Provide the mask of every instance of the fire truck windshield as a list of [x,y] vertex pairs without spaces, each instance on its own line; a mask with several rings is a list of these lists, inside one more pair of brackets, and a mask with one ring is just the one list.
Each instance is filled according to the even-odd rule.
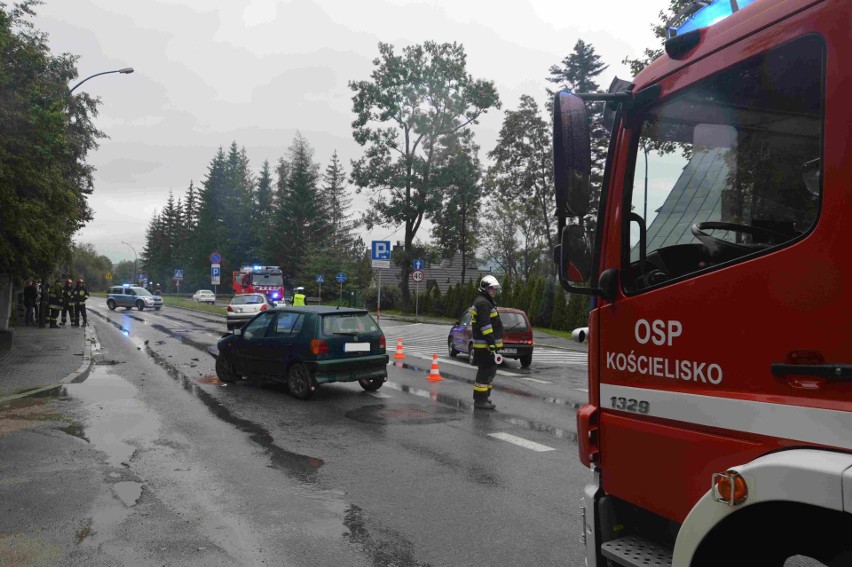
[[279,287],[283,285],[283,276],[280,274],[272,274],[252,273],[253,285],[258,286],[266,286]]
[[627,292],[634,292],[784,244],[809,231],[816,222],[820,200],[819,176],[814,174],[821,157],[823,44],[816,36],[806,36],[705,79],[654,106],[631,121],[640,128],[635,153],[630,214],[625,220],[630,236],[630,251],[625,253]]

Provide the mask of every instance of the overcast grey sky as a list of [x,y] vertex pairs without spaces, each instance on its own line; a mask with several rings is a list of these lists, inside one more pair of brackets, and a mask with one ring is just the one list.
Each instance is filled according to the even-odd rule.
[[[346,83],[369,78],[379,42],[390,42],[398,48],[427,40],[461,42],[468,56],[468,70],[474,77],[495,81],[504,108],[488,113],[474,129],[483,154],[493,148],[505,109],[515,109],[521,94],[530,94],[543,104],[548,69],[569,54],[578,38],[592,44],[609,67],[599,78],[604,87],[616,76],[630,78],[622,58],[637,55],[654,41],[649,27],[668,0],[517,0],[510,2],[465,0],[47,0],[37,9],[36,26],[49,34],[52,51],[77,53],[80,77],[132,65],[135,74],[98,76],[79,88],[103,99],[96,125],[110,136],[88,160],[97,168],[95,192],[90,200],[95,219],[74,237],[79,242],[89,242],[114,261],[134,258],[127,241],[141,254],[146,227],[154,211],[162,208],[170,190],[182,198],[191,179],[199,185],[216,150],[235,141],[246,149],[255,172],[267,158],[272,164],[285,153],[297,129],[310,142],[323,171],[335,149],[345,167],[362,152],[351,136],[351,93]],[[401,238],[402,231],[377,227],[364,240]],[[417,237],[427,240],[428,232],[422,227]]]

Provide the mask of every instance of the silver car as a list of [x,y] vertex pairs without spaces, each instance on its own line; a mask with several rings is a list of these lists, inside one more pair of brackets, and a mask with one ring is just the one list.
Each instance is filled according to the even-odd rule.
[[118,307],[123,307],[129,310],[135,307],[140,311],[146,308],[152,308],[159,311],[163,305],[163,300],[161,296],[152,294],[146,289],[142,287],[124,285],[122,286],[113,286],[108,289],[107,305],[110,310],[114,310]]
[[240,327],[255,316],[259,312],[274,308],[276,304],[265,295],[258,293],[242,294],[234,296],[226,310],[227,324],[228,330]]

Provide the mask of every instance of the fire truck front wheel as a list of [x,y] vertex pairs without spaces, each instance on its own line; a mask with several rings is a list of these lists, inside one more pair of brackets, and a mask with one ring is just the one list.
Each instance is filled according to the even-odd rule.
[[805,557],[818,561],[828,567],[842,567],[852,565],[852,548],[848,536],[852,531],[852,514],[831,510],[808,504],[776,501],[756,504],[731,515],[709,532],[696,551],[690,567],[709,567],[723,565],[759,565],[763,567],[784,567],[790,557]]

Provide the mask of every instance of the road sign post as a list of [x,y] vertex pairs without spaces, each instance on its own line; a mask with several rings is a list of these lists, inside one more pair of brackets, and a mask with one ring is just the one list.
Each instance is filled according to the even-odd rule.
[[183,270],[181,269],[175,269],[174,276],[173,280],[174,279],[176,286],[176,292],[179,296],[180,292],[180,284],[183,279]]
[[344,272],[339,272],[336,277],[336,279],[339,283],[340,285],[340,289],[339,304],[342,303],[342,288],[343,284],[346,280],[346,276]]
[[378,268],[377,301],[377,323],[380,319],[382,268],[390,268],[391,253],[392,249],[389,241],[372,241],[371,253],[372,267]]
[[414,260],[414,266],[415,268],[411,275],[412,279],[415,283],[415,321],[417,321],[419,308],[419,284],[423,281],[425,277],[424,273],[421,268],[418,268],[418,263],[419,261],[419,266],[423,266],[423,260]]
[[319,291],[318,295],[320,302],[321,304],[322,302],[322,292],[321,294],[322,285],[324,282],[324,275],[320,274],[319,273],[316,277],[316,282],[318,283]]

